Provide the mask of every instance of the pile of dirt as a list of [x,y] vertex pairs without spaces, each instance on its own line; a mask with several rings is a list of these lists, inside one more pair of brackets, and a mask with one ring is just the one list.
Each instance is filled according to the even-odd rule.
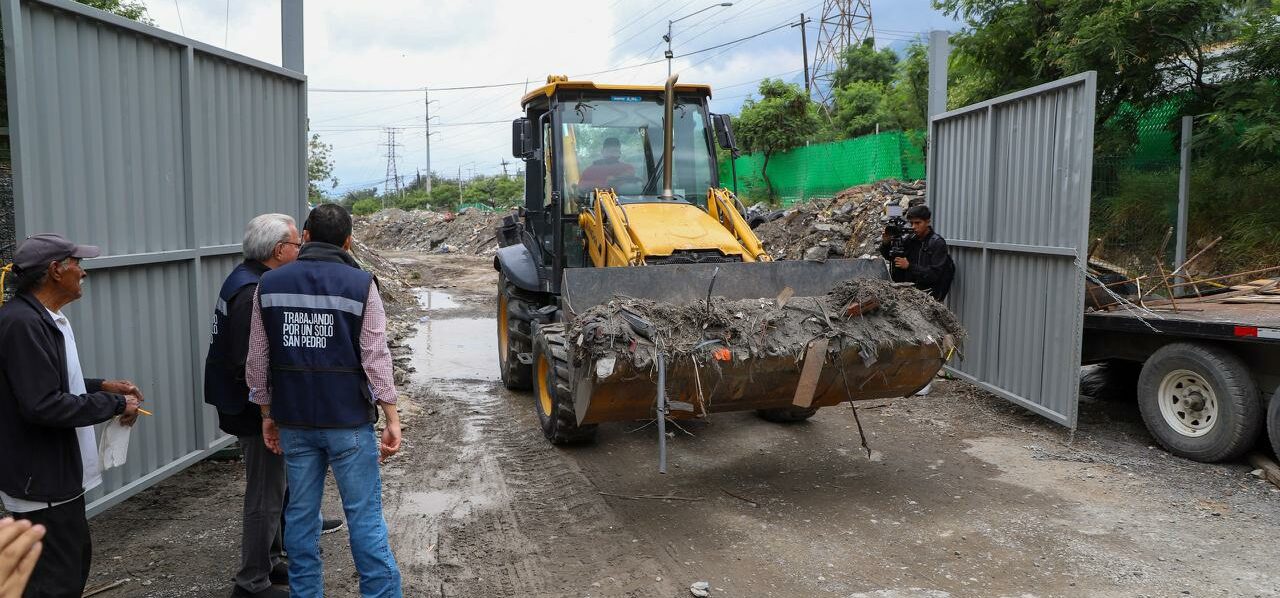
[[876,255],[883,230],[881,223],[885,204],[890,201],[908,206],[924,203],[926,186],[923,180],[909,182],[887,179],[878,182],[849,188],[828,199],[820,199],[797,205],[780,218],[762,224],[754,230],[767,251],[776,259],[789,259],[793,260],[872,256]]
[[[651,347],[659,345],[665,354],[673,357],[689,355],[704,363],[710,360],[714,351],[728,348],[736,361],[754,357],[802,354],[810,340],[820,337],[840,337],[868,352],[901,345],[942,344],[949,334],[957,345],[963,341],[965,331],[953,314],[926,294],[909,286],[876,279],[855,279],[840,283],[823,297],[792,297],[786,300],[752,299],[731,301],[718,297],[685,305],[622,297],[586,310],[573,323],[568,336],[588,357],[621,356],[643,369],[652,360]],[[847,316],[846,308],[855,303],[866,306],[865,314]]]
[[358,239],[353,239],[352,255],[361,267],[375,276],[388,318],[386,332],[389,348],[393,356],[393,372],[395,383],[400,386],[408,383],[412,356],[407,342],[415,330],[415,324],[421,311],[409,273]]
[[496,228],[507,213],[465,209],[458,213],[421,210],[406,211],[392,208],[368,216],[355,218],[353,235],[375,249],[428,251],[442,253],[460,253],[472,255],[492,255],[497,251]]

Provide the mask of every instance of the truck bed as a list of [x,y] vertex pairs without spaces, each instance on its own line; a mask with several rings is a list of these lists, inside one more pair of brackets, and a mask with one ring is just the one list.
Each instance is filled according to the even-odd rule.
[[1174,312],[1168,303],[1163,302],[1154,310],[1158,318],[1132,310],[1121,309],[1085,313],[1084,330],[1143,333],[1147,334],[1160,333],[1188,337],[1272,344],[1280,344],[1280,305],[1255,303],[1222,303],[1203,299],[1190,298],[1176,301],[1179,312]]

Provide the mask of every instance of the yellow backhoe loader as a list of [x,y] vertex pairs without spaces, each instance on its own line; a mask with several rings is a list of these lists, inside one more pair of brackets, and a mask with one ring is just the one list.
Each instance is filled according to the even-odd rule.
[[[513,154],[525,161],[526,204],[499,229],[497,314],[500,376],[508,389],[534,389],[536,408],[545,436],[556,445],[592,439],[599,422],[697,417],[716,411],[756,410],[768,420],[793,421],[811,417],[817,408],[852,400],[907,396],[925,386],[944,363],[943,343],[888,343],[872,349],[833,342],[802,354],[752,355],[711,346],[732,357],[716,362],[714,390],[696,358],[665,363],[659,347],[656,363],[600,362],[583,349],[583,338],[571,338],[577,317],[618,297],[675,304],[734,300],[785,301],[787,297],[821,297],[841,282],[859,278],[888,279],[882,260],[773,261],[744,219],[742,206],[719,179],[715,145],[735,152],[729,118],[708,112],[709,86],[677,84],[673,75],[664,86],[614,86],[551,76],[546,85],[522,97],[523,117],[513,121]],[[637,321],[637,343],[648,324]]]

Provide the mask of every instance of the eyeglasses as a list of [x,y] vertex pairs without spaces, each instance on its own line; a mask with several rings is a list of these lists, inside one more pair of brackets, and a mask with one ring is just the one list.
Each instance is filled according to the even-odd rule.
[[279,241],[278,244],[292,245],[300,249],[302,243],[286,241]]

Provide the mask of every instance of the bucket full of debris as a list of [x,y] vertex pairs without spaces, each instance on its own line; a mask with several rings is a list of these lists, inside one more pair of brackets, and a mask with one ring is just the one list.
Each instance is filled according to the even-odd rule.
[[579,424],[655,418],[655,409],[671,418],[699,418],[715,412],[750,410],[807,418],[817,409],[842,402],[908,396],[926,386],[963,339],[964,330],[947,308],[910,286],[890,282],[882,260],[875,259],[825,261],[670,265],[650,268],[586,268],[565,270],[563,298],[571,318],[565,335],[573,379],[573,404]]

